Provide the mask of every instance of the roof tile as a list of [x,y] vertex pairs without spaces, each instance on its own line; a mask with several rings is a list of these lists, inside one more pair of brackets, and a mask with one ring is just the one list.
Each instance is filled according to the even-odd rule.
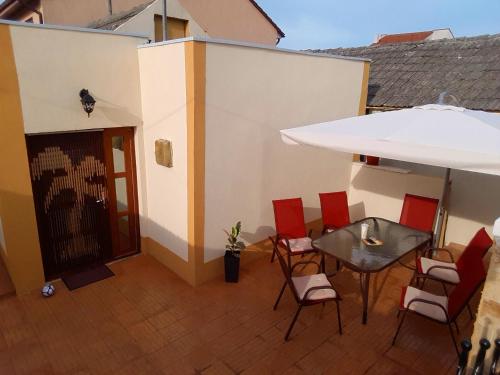
[[408,107],[436,102],[440,92],[445,91],[459,99],[459,104],[472,109],[500,111],[500,34],[463,38],[375,45],[356,48],[343,48],[311,51],[348,56],[368,58],[372,60],[370,69],[368,106]]

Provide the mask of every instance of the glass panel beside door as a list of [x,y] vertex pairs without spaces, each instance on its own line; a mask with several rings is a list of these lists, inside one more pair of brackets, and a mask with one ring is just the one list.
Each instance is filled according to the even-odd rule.
[[110,222],[113,253],[114,258],[122,257],[139,252],[139,228],[135,163],[133,136],[134,132],[133,128],[112,128],[104,130],[104,151],[106,155],[109,198]]

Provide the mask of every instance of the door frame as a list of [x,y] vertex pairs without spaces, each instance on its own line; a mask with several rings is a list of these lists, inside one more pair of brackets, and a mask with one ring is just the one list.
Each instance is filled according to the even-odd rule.
[[[140,234],[139,221],[137,180],[135,150],[134,137],[134,127],[120,127],[118,128],[105,128],[103,133],[104,151],[104,157],[106,165],[106,177],[108,192],[109,215],[111,235],[112,259],[117,259],[139,253],[140,251]],[[123,143],[125,167],[125,172],[115,172],[113,155],[112,138],[118,136],[123,136]],[[126,177],[127,201],[127,210],[118,212],[116,191],[115,184],[115,178]],[[120,236],[119,232],[118,219],[124,216],[128,216],[130,245],[131,247],[128,251],[124,252],[120,250]]]

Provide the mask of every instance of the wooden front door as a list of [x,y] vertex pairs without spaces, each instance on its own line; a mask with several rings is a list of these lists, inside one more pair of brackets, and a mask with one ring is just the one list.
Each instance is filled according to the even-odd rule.
[[[37,135],[31,135],[26,137],[39,237],[46,280],[54,279],[68,272],[79,270],[139,251],[138,240],[139,233],[137,215],[137,201],[135,173],[133,158],[133,128],[112,129],[116,135],[109,139],[107,130]],[[114,145],[108,141],[123,134],[123,141],[115,152]],[[123,171],[118,171],[112,167],[123,159]],[[123,198],[123,191],[127,196]]]

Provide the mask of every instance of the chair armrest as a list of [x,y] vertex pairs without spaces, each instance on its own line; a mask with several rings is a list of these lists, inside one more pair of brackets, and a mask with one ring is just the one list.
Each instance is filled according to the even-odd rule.
[[336,297],[334,298],[338,298],[338,295],[334,288],[330,285],[331,286],[315,286],[307,289],[306,293],[304,294],[303,301],[307,301],[309,293],[310,293],[316,290],[331,290],[335,293]]
[[417,277],[422,278],[426,278],[438,280],[442,280],[442,279],[436,276],[431,275],[430,272],[434,269],[442,269],[446,270],[453,271],[459,276],[458,272],[456,268],[440,265],[436,265],[432,266],[428,269],[426,274],[418,274]]
[[414,298],[408,302],[406,309],[409,310],[410,305],[416,302],[426,303],[427,304],[436,306],[440,308],[443,312],[444,313],[447,320],[449,323],[449,319],[448,314],[445,308],[440,304],[436,302],[423,299],[419,298]]
[[289,240],[286,236],[282,236],[278,235],[276,237],[276,246],[278,246],[279,242],[282,240],[284,240],[286,246],[289,252],[290,251],[291,251]]
[[426,250],[427,254],[428,257],[432,259],[432,253],[435,252],[440,252],[438,251],[446,252],[449,256],[452,263],[456,262],[455,261],[453,255],[448,249],[442,248],[432,248],[432,247]]
[[315,264],[317,267],[317,272],[315,273],[319,274],[321,269],[321,267],[319,263],[312,260],[307,260],[309,261],[299,261],[295,263],[294,264],[291,269],[291,273],[293,274],[293,272],[296,266],[300,265]]

